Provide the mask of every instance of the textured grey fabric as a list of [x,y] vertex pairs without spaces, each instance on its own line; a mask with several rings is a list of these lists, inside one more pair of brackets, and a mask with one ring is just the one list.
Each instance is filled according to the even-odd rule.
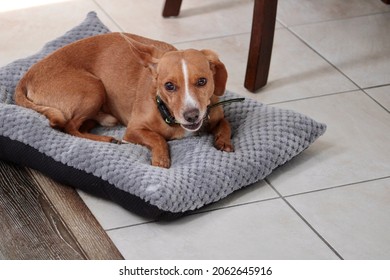
[[[275,169],[301,152],[325,132],[326,126],[304,115],[288,110],[271,107],[249,99],[241,103],[234,103],[225,107],[225,114],[232,126],[232,141],[235,148],[235,153],[220,152],[213,147],[213,137],[207,134],[169,142],[172,165],[169,170],[150,166],[150,151],[143,146],[131,144],[119,145],[92,141],[71,136],[51,128],[46,118],[37,112],[14,105],[12,96],[17,82],[32,64],[61,46],[84,37],[108,32],[107,28],[100,22],[95,13],[91,12],[83,23],[59,38],[49,43],[36,55],[16,61],[0,69],[0,135],[28,145],[58,162],[94,175],[108,182],[121,190],[136,196],[162,210],[177,213],[193,210],[218,200],[243,187],[263,179]],[[119,127],[95,129],[94,133],[109,134],[121,139],[125,127]],[[227,92],[224,98],[237,97],[234,93]]]

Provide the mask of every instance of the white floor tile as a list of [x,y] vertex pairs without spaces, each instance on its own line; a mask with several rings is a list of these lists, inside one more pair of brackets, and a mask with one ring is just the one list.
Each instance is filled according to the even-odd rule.
[[293,206],[334,248],[344,259],[390,259],[390,253],[390,211],[390,178],[322,191],[286,198]]
[[0,48],[1,52],[0,59],[0,67],[15,60],[21,58],[31,55],[39,51],[43,46],[47,42],[61,36],[70,29],[82,22],[89,11],[96,11],[99,17],[107,27],[113,30],[119,30],[116,26],[92,0],[67,0],[61,1],[55,0],[53,5],[49,0],[47,5],[32,5],[40,0],[33,0],[28,3],[30,8],[13,10],[8,10],[5,12],[0,12],[0,20],[1,24],[0,31]]
[[375,86],[390,83],[390,39],[388,27],[388,23],[390,20],[390,13],[386,13],[336,21],[326,22],[296,27],[292,28],[301,38],[350,78],[362,88]]
[[173,222],[161,223],[153,223],[110,231],[107,232],[126,259],[337,259],[336,255],[321,240],[281,199],[274,200],[193,215]]
[[148,222],[149,220],[138,215],[132,213],[122,207],[111,201],[93,196],[89,194],[79,190],[78,192],[80,196],[103,228],[103,229],[107,230],[115,228],[127,226],[131,226],[142,223]]
[[341,19],[386,12],[390,11],[390,6],[385,4],[379,0],[350,0],[346,1],[334,0],[328,0],[325,2],[322,0],[278,0],[278,19],[284,24],[288,26],[299,25],[324,21],[336,20]]
[[191,41],[207,38],[219,37],[246,32],[250,32],[253,9],[253,2],[250,0],[226,0],[216,1],[210,0],[188,1],[183,1],[179,18],[163,18],[162,13],[164,0],[146,0],[141,1],[131,0],[116,0],[115,2],[108,0],[96,0],[99,5],[109,13],[121,27],[124,31],[172,43]]
[[364,93],[359,91],[328,96],[317,99],[310,99],[278,104],[278,107],[289,108],[308,115],[319,121],[326,123],[328,127],[324,135],[320,138],[309,148],[290,162],[274,171],[269,177],[271,184],[284,195],[297,193],[378,178],[390,175],[390,152],[388,148],[390,141],[390,114]]

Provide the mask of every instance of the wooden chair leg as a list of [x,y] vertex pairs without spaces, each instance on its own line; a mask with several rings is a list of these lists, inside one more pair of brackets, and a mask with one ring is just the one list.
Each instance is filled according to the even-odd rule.
[[182,3],[182,0],[166,0],[165,3],[163,11],[163,17],[169,17],[178,16],[180,12],[180,8]]
[[386,4],[390,4],[390,0],[382,0],[382,2],[384,2]]
[[271,58],[276,18],[277,4],[277,0],[255,0],[253,16],[252,28],[248,59],[247,67],[244,86],[250,91],[254,92],[265,85],[267,83]]

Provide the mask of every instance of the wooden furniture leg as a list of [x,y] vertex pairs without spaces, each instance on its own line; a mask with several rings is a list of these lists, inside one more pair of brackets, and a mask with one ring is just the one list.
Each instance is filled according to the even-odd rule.
[[382,0],[382,2],[384,2],[386,4],[390,4],[390,0]]
[[182,3],[182,0],[166,0],[163,11],[163,17],[169,17],[178,16],[180,12],[180,8]]
[[270,64],[272,51],[277,9],[277,0],[255,0],[253,16],[252,29],[250,43],[246,73],[244,86],[250,91],[253,92],[266,85],[268,78]]

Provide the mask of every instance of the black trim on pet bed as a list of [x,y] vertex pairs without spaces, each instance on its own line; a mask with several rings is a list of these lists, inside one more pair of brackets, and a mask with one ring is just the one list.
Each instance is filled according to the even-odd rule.
[[62,184],[74,187],[94,195],[111,200],[128,210],[143,217],[151,219],[162,219],[167,220],[177,218],[184,215],[184,213],[174,213],[162,210],[157,207],[146,202],[140,198],[127,192],[121,190],[106,181],[84,171],[76,169],[56,161],[52,158],[41,153],[32,147],[22,143],[0,135],[0,158],[18,165],[32,168],[41,172],[47,176]]

